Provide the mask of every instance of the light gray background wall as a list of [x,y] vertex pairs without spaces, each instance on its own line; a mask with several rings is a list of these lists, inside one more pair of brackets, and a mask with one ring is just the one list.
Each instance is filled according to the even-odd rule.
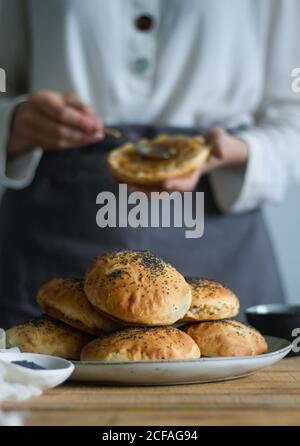
[[288,298],[290,302],[300,303],[300,185],[296,185],[290,189],[285,198],[284,202],[277,206],[268,206],[266,209],[266,216],[269,224],[275,247],[279,264],[281,268],[283,280],[284,280]]

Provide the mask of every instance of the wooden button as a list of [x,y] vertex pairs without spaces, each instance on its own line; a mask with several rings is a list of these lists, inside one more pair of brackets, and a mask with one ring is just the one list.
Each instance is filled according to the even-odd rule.
[[146,15],[142,15],[136,18],[135,23],[136,27],[141,31],[145,32],[149,31],[153,28],[154,24],[154,20],[150,15],[144,14]]
[[148,69],[149,65],[149,61],[145,58],[141,57],[137,59],[136,60],[134,63],[134,70],[137,74],[141,74],[145,72]]

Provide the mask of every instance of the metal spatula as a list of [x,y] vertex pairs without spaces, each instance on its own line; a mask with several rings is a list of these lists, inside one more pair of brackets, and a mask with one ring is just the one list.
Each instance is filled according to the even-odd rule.
[[[157,160],[165,160],[170,159],[172,155],[172,151],[169,149],[161,145],[149,146],[135,142],[134,144],[138,152],[138,154],[144,158],[148,159]],[[120,138],[123,134],[118,130],[110,128],[104,128],[104,133],[111,136],[115,138]]]
[[172,151],[169,149],[161,145],[150,146],[144,145],[146,144],[135,143],[135,146],[140,156],[144,158],[155,160],[166,160],[170,159],[172,155]]

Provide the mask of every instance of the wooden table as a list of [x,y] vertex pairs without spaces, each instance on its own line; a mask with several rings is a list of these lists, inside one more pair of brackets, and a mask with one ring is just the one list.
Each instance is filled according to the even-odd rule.
[[29,400],[22,403],[4,403],[1,409],[23,411],[26,415],[26,425],[108,425],[112,426],[125,425],[300,425],[300,357],[284,359],[279,363],[251,376],[241,379],[226,382],[195,385],[170,386],[158,387],[114,387],[77,384],[71,383],[46,392],[40,397]]

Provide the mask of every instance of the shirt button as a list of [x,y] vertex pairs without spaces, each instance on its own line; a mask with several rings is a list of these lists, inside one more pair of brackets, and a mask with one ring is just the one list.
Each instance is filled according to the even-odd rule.
[[136,73],[141,74],[145,72],[148,69],[149,65],[149,61],[145,58],[141,57],[141,58],[136,59],[133,65],[134,70]]
[[152,16],[147,14],[144,14],[136,18],[135,23],[136,28],[141,31],[145,32],[149,31],[153,28],[154,24],[154,20]]

